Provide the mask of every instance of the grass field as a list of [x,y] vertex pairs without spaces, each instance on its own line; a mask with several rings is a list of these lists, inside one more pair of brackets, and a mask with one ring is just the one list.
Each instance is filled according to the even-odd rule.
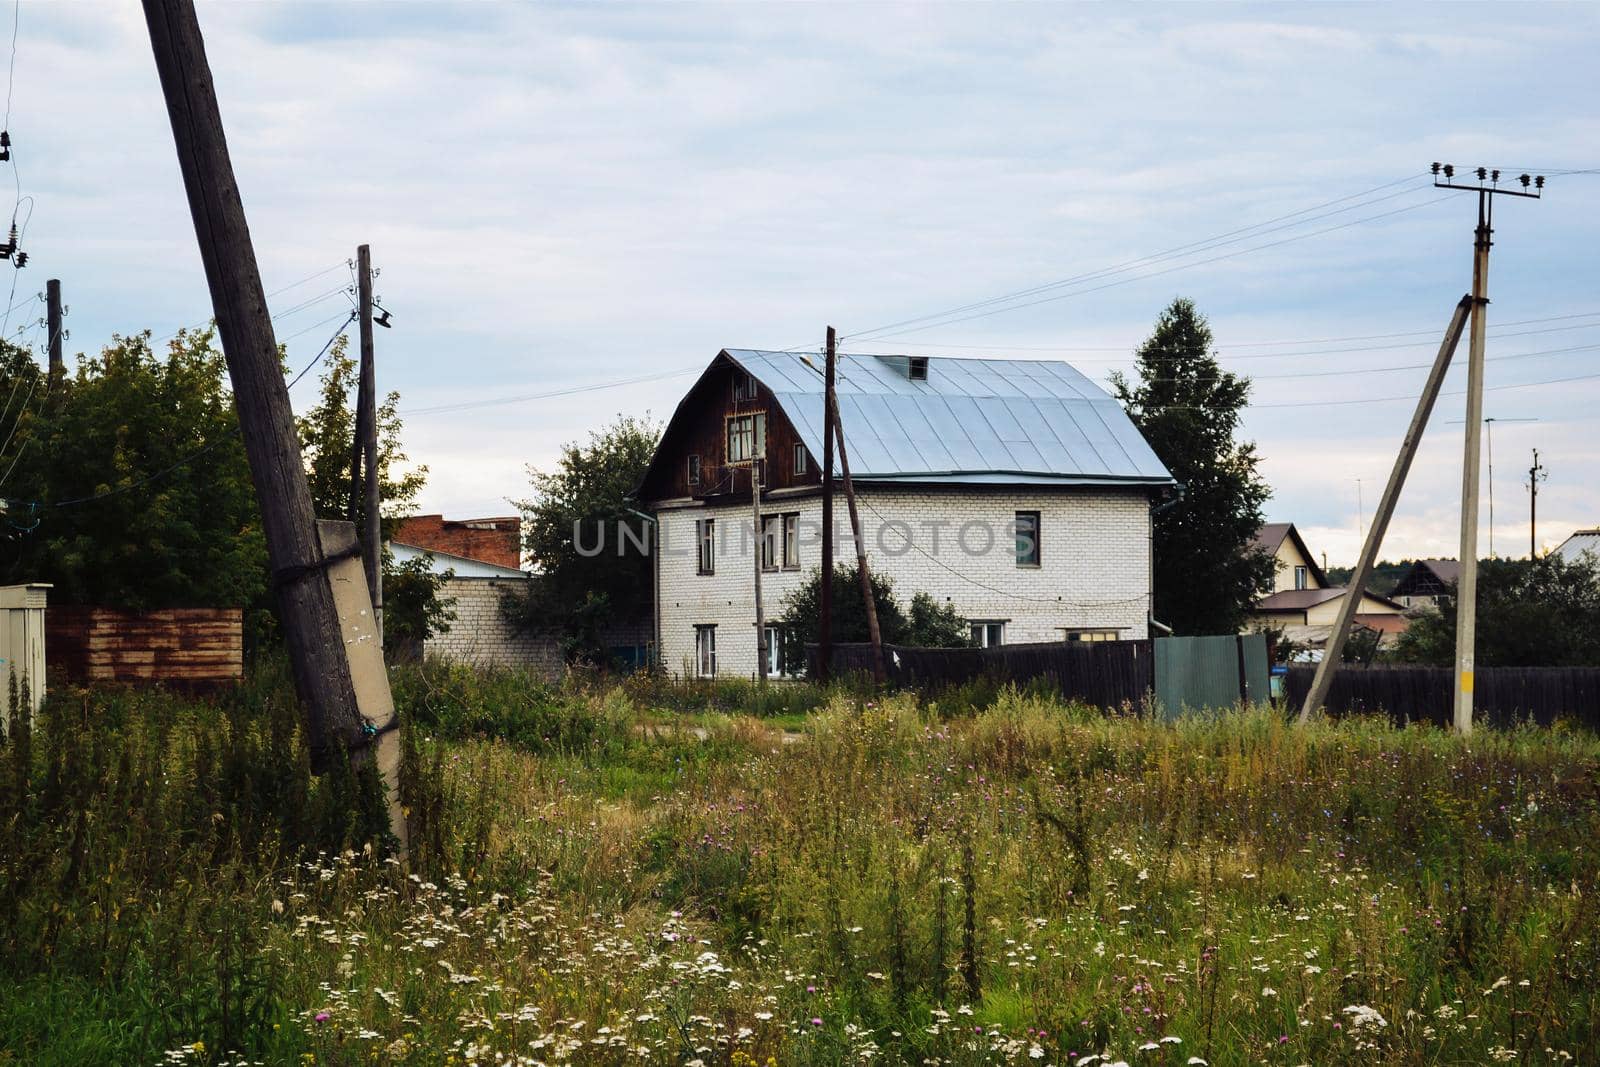
[[1363,720],[1296,729],[1265,709],[1168,724],[1110,717],[1013,691],[956,693],[937,703],[788,689],[760,705],[748,687],[695,688],[648,682],[554,690],[527,679],[429,668],[397,674],[396,693],[411,725],[405,799],[416,829],[409,868],[385,854],[372,781],[347,774],[311,779],[281,680],[270,670],[237,695],[205,704],[152,693],[74,693],[54,698],[32,733],[12,731],[0,765],[0,1063],[528,1064],[626,1062],[692,1064],[1441,1064],[1593,1062],[1600,1043],[1600,919],[1595,900],[1600,816],[1600,740],[1576,732],[1480,732],[1470,740]]

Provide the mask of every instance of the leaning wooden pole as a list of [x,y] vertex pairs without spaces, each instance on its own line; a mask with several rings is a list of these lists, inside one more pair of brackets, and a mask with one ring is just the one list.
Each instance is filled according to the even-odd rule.
[[867,620],[872,653],[873,675],[876,684],[881,685],[887,680],[880,629],[875,605],[864,537],[862,532],[838,407],[836,391],[830,388],[827,393],[828,407],[831,417],[840,466],[841,481],[846,500],[857,557],[858,576]]
[[[389,718],[369,721],[364,715],[328,568],[356,556],[353,546],[325,551],[319,532],[288,393],[244,210],[233,169],[193,0],[144,0],[143,6],[236,403],[248,463],[261,507],[264,533],[283,632],[298,693],[305,710],[314,769],[327,770],[341,749],[363,759],[376,736],[388,738],[380,750],[397,748],[386,674],[363,670],[361,683],[375,707],[388,703]],[[391,826],[404,847],[404,823]],[[397,799],[391,795],[391,820],[399,814]]]
[[1303,724],[1324,704],[1342,657],[1342,651],[1400,494],[1473,305],[1473,296],[1467,295],[1461,299],[1447,329],[1421,395],[1349,582],[1335,623],[1329,635],[1311,687],[1298,717]]
[[831,676],[833,642],[832,637],[832,604],[834,561],[834,494],[833,459],[834,449],[832,400],[834,391],[836,350],[836,331],[831,325],[827,330],[824,400],[822,472],[821,535],[821,561],[819,591],[818,681],[827,682]]

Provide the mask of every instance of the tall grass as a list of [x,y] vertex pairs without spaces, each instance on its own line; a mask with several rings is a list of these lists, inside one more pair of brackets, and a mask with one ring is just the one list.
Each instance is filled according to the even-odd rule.
[[[394,684],[409,723],[405,799],[415,824],[409,869],[386,858],[372,783],[359,775],[309,778],[289,703],[269,684],[208,704],[146,694],[76,694],[50,703],[35,736],[13,735],[4,752],[1,931],[0,1048],[24,1063],[234,1062],[233,1052],[270,1063],[1030,1063],[1337,1063],[1582,1062],[1600,1042],[1600,922],[1594,902],[1600,822],[1600,742],[1588,734],[1524,730],[1459,737],[1362,719],[1297,728],[1265,710],[1163,723],[1063,707],[1040,694],[1001,689],[979,712],[956,714],[961,702],[828,694],[797,742],[739,708],[709,719],[701,697],[657,682],[553,688],[426,667]],[[702,732],[671,729],[673,706],[693,714]]]

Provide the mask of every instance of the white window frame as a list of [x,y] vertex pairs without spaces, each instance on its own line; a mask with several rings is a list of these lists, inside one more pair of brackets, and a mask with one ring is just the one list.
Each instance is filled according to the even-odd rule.
[[715,678],[717,671],[716,640],[716,624],[695,624],[696,671],[697,677]]
[[1296,565],[1294,568],[1294,588],[1297,590],[1306,590],[1309,586],[1309,568],[1304,565]]
[[762,571],[777,571],[779,567],[784,516],[780,514],[762,515],[762,523],[760,543],[761,567]]
[[782,638],[780,626],[769,624],[765,626],[767,669],[768,677],[781,677],[786,676],[782,655]]
[[1112,641],[1116,641],[1120,639],[1119,631],[1115,629],[1088,627],[1084,628],[1061,628],[1064,641],[1071,642],[1094,643]]
[[1004,644],[1005,620],[969,620],[970,633],[974,646],[982,648],[997,647]]
[[799,531],[798,526],[799,512],[783,514],[783,556],[782,565],[784,570],[798,570],[800,566],[799,551]]
[[755,459],[764,458],[766,453],[766,417],[764,412],[755,412],[750,414],[729,416],[726,423],[725,445],[728,464],[748,463]]
[[696,520],[697,552],[697,575],[715,575],[715,518],[705,518]]

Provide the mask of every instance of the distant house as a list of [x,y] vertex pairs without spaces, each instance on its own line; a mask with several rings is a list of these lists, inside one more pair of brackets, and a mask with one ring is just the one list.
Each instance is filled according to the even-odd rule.
[[[920,590],[961,614],[979,644],[1144,638],[1150,622],[1150,502],[1171,489],[1174,481],[1117,402],[1076,369],[1062,362],[850,354],[838,357],[838,401],[870,566],[890,579],[902,604]],[[660,658],[667,670],[705,676],[752,676],[758,669],[753,576],[761,568],[770,674],[793,673],[799,665],[782,662],[773,619],[820,563],[824,391],[821,359],[793,352],[724,350],[678,404],[639,492],[659,521],[656,572]],[[841,491],[836,500],[836,564],[849,567],[855,554]],[[752,473],[763,471],[758,536],[752,506]]]
[[1600,528],[1578,529],[1551,553],[1558,556],[1569,562],[1575,562],[1586,552],[1593,553],[1596,558],[1600,560]]
[[[1254,629],[1281,629],[1292,644],[1315,649],[1326,643],[1348,589],[1329,585],[1325,573],[1292,523],[1266,523],[1257,533],[1254,544],[1276,560],[1274,591],[1253,604],[1246,625]],[[1404,608],[1399,602],[1365,590],[1354,619],[1356,624],[1378,632],[1382,641],[1390,641],[1405,629]]]
[[1437,607],[1441,598],[1451,594],[1459,577],[1460,567],[1459,561],[1451,559],[1426,559],[1416,561],[1402,576],[1390,595],[1392,599],[1409,609],[1423,609]]

